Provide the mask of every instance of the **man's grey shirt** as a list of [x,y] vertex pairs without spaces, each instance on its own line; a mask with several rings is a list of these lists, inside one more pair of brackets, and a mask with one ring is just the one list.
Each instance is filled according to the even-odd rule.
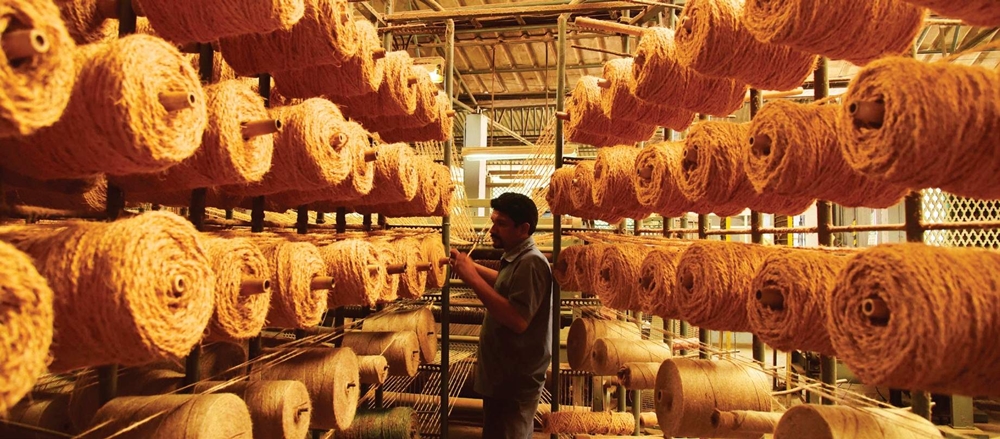
[[487,311],[480,334],[475,390],[484,396],[530,400],[539,396],[551,358],[551,271],[548,261],[530,237],[519,245],[502,256],[501,265],[494,288],[500,295],[506,298],[517,311],[528,323],[528,327],[521,335],[499,324]]

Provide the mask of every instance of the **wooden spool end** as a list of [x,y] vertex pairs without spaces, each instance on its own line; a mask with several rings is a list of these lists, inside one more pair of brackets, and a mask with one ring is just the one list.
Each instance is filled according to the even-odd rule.
[[179,276],[175,277],[172,283],[172,292],[179,294],[185,292],[186,288],[186,282],[184,277]]
[[870,320],[871,324],[878,326],[884,326],[888,324],[888,321],[891,316],[890,310],[887,304],[883,299],[876,297],[871,297],[861,302],[862,313]]
[[449,264],[450,262],[450,258],[444,257],[446,258],[440,258],[438,262],[439,264],[439,266],[444,266]]
[[419,82],[419,78],[416,76],[409,76],[407,79],[407,84],[408,86],[412,86],[418,83]]
[[689,16],[685,16],[681,21],[680,26],[683,31],[688,34],[693,33],[694,29],[694,24],[693,19]]
[[646,166],[638,169],[637,173],[642,179],[647,180],[651,178],[653,173],[654,168],[651,164]]
[[424,262],[422,263],[418,263],[416,266],[416,270],[419,272],[425,272],[430,271],[432,264],[429,262]]
[[386,267],[387,274],[393,275],[397,274],[401,274],[405,272],[407,268],[407,264],[391,264]]
[[348,136],[344,133],[340,133],[332,138],[331,137],[330,143],[331,147],[336,148],[340,147],[346,144],[348,140]]
[[447,117],[452,118],[457,114],[455,110],[449,110],[445,112],[445,113]]
[[371,162],[376,161],[378,157],[378,153],[376,149],[371,149],[367,151],[366,151],[364,155],[364,158],[366,162]]
[[245,279],[241,282],[240,291],[240,295],[244,296],[261,294],[265,294],[270,292],[271,287],[269,279],[265,279],[249,278],[250,279]]
[[382,48],[377,48],[379,49],[374,49],[371,53],[372,58],[373,60],[377,60],[385,58],[386,54],[386,50]]
[[612,84],[611,80],[602,78],[598,80],[597,85],[601,88],[606,89],[610,88]]
[[568,112],[555,112],[555,117],[560,120],[566,121],[570,121],[570,116]]
[[241,122],[242,133],[244,140],[250,140],[251,138],[279,132],[282,128],[282,122],[277,119],[266,119],[254,121]]
[[17,60],[31,57],[48,52],[50,48],[50,44],[48,39],[42,31],[35,29],[24,29],[11,31],[4,33],[2,39],[2,48],[8,60]]
[[782,310],[784,297],[780,289],[774,288],[763,288],[755,292],[755,299],[763,306],[775,310]]
[[850,103],[848,107],[848,111],[852,116],[855,127],[860,128],[866,128],[877,129],[881,128],[884,122],[885,112],[885,100],[880,98],[873,101],[858,101]]
[[749,138],[749,143],[751,146],[751,150],[753,154],[759,157],[764,156],[769,156],[771,152],[772,141],[769,136],[763,134],[759,134]]
[[583,17],[579,17],[574,20],[573,24],[578,28],[587,29],[611,33],[616,33],[640,37],[644,33],[643,28],[625,24],[611,22]]
[[325,276],[317,276],[312,279],[310,283],[310,289],[315,290],[332,289],[335,283],[333,277]]
[[193,107],[196,103],[197,99],[194,93],[186,92],[164,92],[159,94],[158,98],[163,107],[169,112],[177,111]]

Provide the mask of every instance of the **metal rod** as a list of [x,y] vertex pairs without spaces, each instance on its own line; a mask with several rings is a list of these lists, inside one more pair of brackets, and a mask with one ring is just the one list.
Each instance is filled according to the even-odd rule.
[[485,8],[453,8],[446,11],[406,11],[384,16],[385,22],[438,22],[448,20],[465,20],[522,16],[528,14],[534,15],[545,14],[551,15],[603,11],[637,10],[644,9],[644,5],[629,2],[617,1],[605,1],[577,4],[547,5],[531,7],[513,6]]
[[297,208],[296,215],[297,213],[296,222],[296,230],[297,234],[306,234],[308,231],[308,219],[309,211],[307,205],[301,205]]
[[[559,340],[560,332],[561,300],[561,290],[559,284],[553,278],[551,303],[552,325],[552,347],[551,369],[553,376],[550,387],[551,401],[551,412],[559,411],[559,392],[560,348]],[[565,107],[565,91],[567,87],[565,73],[567,42],[568,15],[560,15],[558,19],[556,68],[557,72],[556,95],[556,111],[563,111]],[[555,169],[562,169],[564,162],[565,126],[563,120],[556,120],[555,133]],[[553,232],[552,257],[554,261],[559,261],[562,243],[561,238],[562,232],[561,215],[554,215],[553,220]],[[552,435],[553,439],[558,435]]]
[[572,24],[578,29],[582,29],[591,30],[609,33],[613,33],[641,37],[644,31],[643,27],[634,26],[618,23],[584,17],[577,17]]
[[202,350],[200,344],[194,346],[187,357],[185,359],[185,376],[183,380],[183,386],[189,386],[201,380],[200,365],[200,361]]
[[[759,244],[763,243],[763,233],[761,232],[762,222],[762,216],[761,212],[755,211],[751,211],[750,216],[750,230],[751,242],[755,244]],[[766,346],[756,333],[752,335],[752,356],[754,360],[763,364],[766,358]],[[750,90],[750,116],[751,120],[755,118],[763,105],[763,96],[760,90],[754,88]]]
[[264,196],[257,196],[252,198],[251,225],[251,233],[259,233],[264,231],[265,207],[265,200]]
[[338,207],[336,211],[336,233],[341,234],[346,232],[346,207]]
[[101,366],[97,368],[99,402],[102,406],[117,396],[117,388],[118,366],[116,363],[111,365]]
[[[442,439],[448,439],[449,412],[449,402],[450,345],[449,341],[450,329],[450,312],[441,312],[441,332],[442,336],[441,359],[441,384],[440,395],[441,399],[440,412],[440,435]],[[455,21],[449,17],[446,21],[446,31],[445,38],[447,46],[445,52],[446,75],[444,84],[445,92],[451,102],[454,96],[455,68]],[[442,240],[445,250],[450,249],[450,215],[448,211],[442,217]],[[453,137],[450,136],[443,146],[443,157],[444,165],[449,168],[452,166],[452,157]],[[443,311],[450,309],[450,282],[446,282],[441,290]],[[451,268],[449,264],[446,268],[446,279],[451,277]]]
[[192,190],[191,199],[189,206],[189,219],[198,231],[204,231],[206,208],[206,204],[207,188],[197,188]]

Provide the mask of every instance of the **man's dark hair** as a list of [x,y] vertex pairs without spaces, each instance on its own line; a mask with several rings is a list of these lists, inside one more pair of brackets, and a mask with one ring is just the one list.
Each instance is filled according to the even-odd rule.
[[492,199],[490,204],[492,209],[508,216],[514,221],[515,226],[525,223],[529,223],[529,235],[535,232],[538,220],[538,214],[536,205],[531,198],[519,193],[508,192],[502,194],[496,198]]

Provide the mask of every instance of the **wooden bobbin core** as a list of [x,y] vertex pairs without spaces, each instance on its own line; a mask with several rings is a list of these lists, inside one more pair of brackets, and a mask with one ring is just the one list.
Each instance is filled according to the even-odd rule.
[[430,271],[432,263],[428,262],[423,262],[425,263],[418,263],[416,266],[416,270],[419,272],[425,272]]
[[250,295],[265,294],[271,292],[271,286],[270,279],[261,279],[252,278],[248,279],[244,279],[241,283],[240,290],[240,294],[245,296]]
[[371,150],[366,151],[364,155],[364,160],[367,162],[373,162],[377,160],[378,156],[378,152],[374,149],[369,149]]
[[377,60],[385,58],[386,54],[386,53],[385,49],[378,48],[380,49],[376,49],[372,50],[371,55],[373,60]]
[[763,288],[755,292],[755,298],[763,305],[774,310],[779,310],[783,309],[784,297],[781,290],[777,288]]
[[251,138],[279,132],[282,127],[282,122],[278,119],[266,119],[254,121],[241,122],[242,135],[244,140],[250,140]]
[[310,283],[310,289],[315,290],[332,289],[335,284],[335,281],[333,277],[325,276],[317,276],[312,279]]
[[891,313],[886,302],[882,299],[878,297],[871,297],[861,302],[861,311],[870,321],[873,325],[882,326],[887,325],[891,315]]
[[600,78],[597,83],[598,87],[605,89],[609,89],[611,87],[612,83],[609,79]]
[[853,118],[853,122],[856,127],[862,128],[879,129],[883,126],[885,115],[885,103],[884,98],[879,98],[873,101],[860,101],[849,103],[848,110]]
[[557,112],[555,113],[555,117],[560,120],[566,121],[570,121],[570,114],[567,112],[563,111],[561,112]]
[[37,29],[24,29],[11,31],[4,33],[2,39],[2,48],[8,60],[17,60],[31,57],[48,52],[50,48],[50,44],[48,39],[43,32]]
[[184,92],[161,92],[158,97],[159,101],[168,112],[172,112],[181,110],[191,108],[197,103],[197,99],[194,93]]

